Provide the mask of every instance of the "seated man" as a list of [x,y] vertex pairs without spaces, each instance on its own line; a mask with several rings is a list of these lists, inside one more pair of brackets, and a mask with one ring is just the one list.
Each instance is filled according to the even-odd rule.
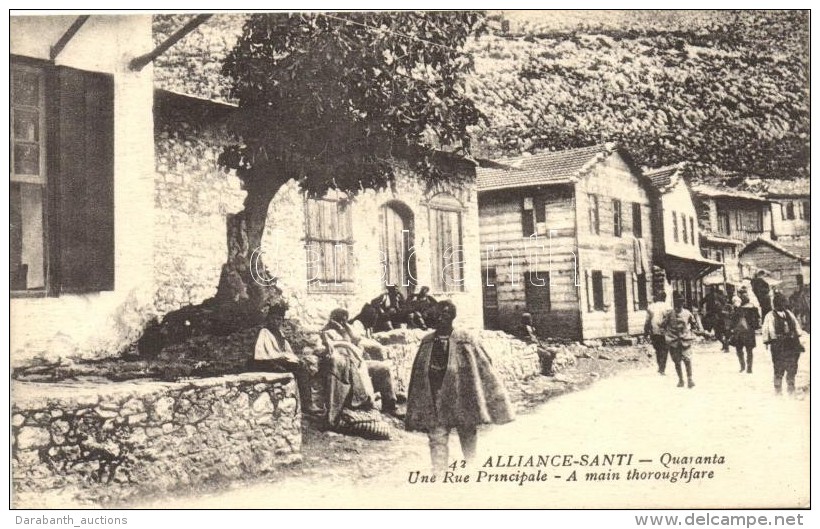
[[428,328],[428,320],[437,303],[436,299],[429,295],[429,287],[423,285],[418,294],[414,294],[409,297],[407,301],[408,323],[412,328],[417,328],[425,330]]
[[398,320],[405,304],[405,298],[395,285],[388,285],[386,291],[370,301],[370,305],[376,309],[379,315],[374,330],[377,332],[392,330],[400,324]]
[[346,407],[365,410],[375,407],[375,391],[380,392],[382,399],[382,411],[400,417],[397,407],[397,402],[390,365],[386,362],[370,358],[381,356],[381,347],[372,344],[363,350],[360,346],[365,344],[353,331],[348,322],[348,312],[344,309],[339,308],[333,310],[328,322],[322,331],[322,337],[329,352],[325,360],[326,374],[326,388],[328,407],[328,421],[331,426],[337,426],[341,411]]
[[299,366],[299,359],[294,353],[289,342],[284,337],[281,330],[287,308],[285,304],[278,304],[270,307],[263,327],[258,335],[254,350],[254,354],[251,365],[254,370],[284,372],[295,372]]
[[526,343],[537,345],[537,351],[541,365],[541,374],[545,376],[554,376],[553,363],[555,357],[555,353],[546,349],[542,346],[534,328],[531,313],[522,313],[522,321],[518,331],[518,338]]

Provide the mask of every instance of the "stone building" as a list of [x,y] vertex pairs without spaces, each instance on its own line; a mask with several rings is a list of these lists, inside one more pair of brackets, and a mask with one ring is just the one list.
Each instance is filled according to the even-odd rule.
[[[458,306],[460,324],[476,328],[481,327],[477,197],[473,183],[427,189],[402,160],[396,160],[397,183],[391,190],[364,190],[352,197],[330,191],[323,199],[308,199],[293,179],[283,186],[271,201],[260,256],[290,305],[289,316],[312,328],[324,324],[332,308],[345,307],[354,315],[367,302],[383,291],[386,284],[395,284],[406,293],[411,285],[430,286],[433,297],[451,299]],[[235,106],[157,89],[155,111],[157,164],[155,197],[159,229],[154,268],[158,283],[157,305],[164,312],[200,302],[216,293],[221,267],[227,255],[226,229],[227,216],[241,210],[244,193],[235,177],[225,174],[216,164],[222,147],[232,141],[224,125]],[[460,171],[472,182],[475,169],[473,162],[440,152],[435,158],[452,170]]]

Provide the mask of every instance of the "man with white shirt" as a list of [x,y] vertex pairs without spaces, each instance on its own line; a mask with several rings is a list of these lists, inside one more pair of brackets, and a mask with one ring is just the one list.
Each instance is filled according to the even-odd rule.
[[665,314],[671,309],[666,302],[666,294],[663,290],[655,294],[655,301],[647,307],[647,316],[645,326],[645,335],[649,336],[654,349],[658,366],[658,373],[664,376],[668,353],[664,332],[661,326],[663,322]]

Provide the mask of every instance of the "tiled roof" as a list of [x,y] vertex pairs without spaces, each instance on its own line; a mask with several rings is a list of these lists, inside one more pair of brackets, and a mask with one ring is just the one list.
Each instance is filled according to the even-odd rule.
[[735,239],[719,235],[705,231],[701,227],[701,233],[702,243],[711,243],[724,245],[728,245],[741,246],[744,244],[742,241]]
[[535,155],[504,159],[495,161],[496,168],[478,168],[477,173],[477,185],[479,191],[486,191],[513,188],[566,183],[572,182],[578,179],[583,173],[608,156],[617,148],[613,143],[561,151],[540,153]]
[[763,202],[769,202],[760,194],[756,194],[749,192],[741,191],[735,188],[725,186],[721,186],[709,184],[698,183],[691,186],[691,190],[697,195],[708,197],[724,197],[739,198]]
[[803,241],[782,241],[778,240],[776,243],[786,251],[798,256],[803,259],[810,260],[810,244],[807,239]]
[[653,169],[644,169],[644,175],[648,177],[655,189],[663,193],[668,192],[677,182],[680,176],[680,172],[683,168],[683,164],[677,164]]
[[761,245],[767,245],[776,250],[788,256],[798,260],[804,263],[810,263],[809,247],[808,244],[802,244],[799,242],[791,242],[773,241],[763,238],[759,238],[750,243],[740,251],[741,255]]
[[764,181],[767,196],[806,196],[810,195],[811,187],[809,178],[798,178],[793,180],[773,179],[768,179]]

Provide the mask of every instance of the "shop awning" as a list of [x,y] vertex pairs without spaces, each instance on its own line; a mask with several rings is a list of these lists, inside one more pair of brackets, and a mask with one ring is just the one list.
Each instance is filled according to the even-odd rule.
[[723,267],[723,263],[718,261],[702,258],[685,257],[671,254],[664,255],[664,266],[668,279],[675,279],[694,280],[699,279],[706,275]]

